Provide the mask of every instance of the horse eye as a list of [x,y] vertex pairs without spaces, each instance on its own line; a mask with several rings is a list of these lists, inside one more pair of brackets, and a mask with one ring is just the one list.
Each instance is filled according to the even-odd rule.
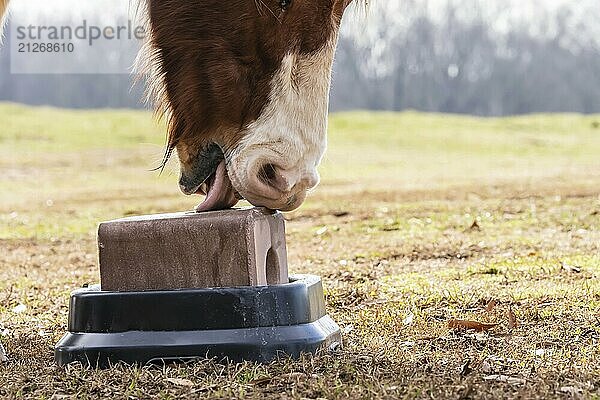
[[292,2],[292,0],[280,0],[279,3],[280,7],[284,10],[288,9],[290,6]]

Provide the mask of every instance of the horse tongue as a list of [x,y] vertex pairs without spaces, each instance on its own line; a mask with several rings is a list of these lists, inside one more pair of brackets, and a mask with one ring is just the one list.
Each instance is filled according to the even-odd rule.
[[206,183],[206,197],[203,202],[196,207],[196,212],[201,212],[225,209],[233,207],[237,202],[236,192],[228,176],[225,165],[225,161],[221,161],[218,166],[214,174]]

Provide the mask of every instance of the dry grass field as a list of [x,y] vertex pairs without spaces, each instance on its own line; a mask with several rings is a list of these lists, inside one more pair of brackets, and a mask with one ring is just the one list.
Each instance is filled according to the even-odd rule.
[[[350,113],[331,116],[330,148],[322,167],[322,183],[300,210],[286,214],[291,271],[322,275],[330,314],[343,328],[344,348],[336,353],[305,357],[301,361],[281,360],[270,365],[218,364],[210,360],[161,368],[120,366],[97,372],[74,364],[62,370],[53,364],[53,346],[65,331],[69,291],[98,280],[94,231],[99,221],[130,215],[191,209],[198,200],[178,193],[176,168],[172,165],[161,175],[150,171],[161,157],[164,129],[148,113],[116,111],[68,111],[0,104],[0,338],[10,359],[0,364],[0,398],[80,399],[113,398],[292,398],[361,399],[600,398],[600,116],[546,115],[493,119],[411,113]],[[499,324],[483,332],[451,329],[448,322],[457,319]]]

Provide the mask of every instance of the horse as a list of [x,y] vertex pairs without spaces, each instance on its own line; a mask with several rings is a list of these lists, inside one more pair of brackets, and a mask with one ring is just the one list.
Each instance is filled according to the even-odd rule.
[[[304,202],[308,192],[318,184],[320,178],[317,170],[327,146],[327,119],[332,67],[342,17],[351,0],[139,0],[148,35],[138,58],[138,69],[147,80],[147,98],[154,106],[158,115],[167,121],[167,145],[161,168],[175,152],[180,164],[179,187],[184,194],[204,194],[206,199],[195,209],[200,212],[233,207],[242,198],[254,205],[285,211],[295,210]],[[6,9],[9,0],[0,0],[0,18]]]
[[7,12],[8,4],[9,0],[0,0],[0,41],[1,43],[3,27],[5,18],[6,10]]

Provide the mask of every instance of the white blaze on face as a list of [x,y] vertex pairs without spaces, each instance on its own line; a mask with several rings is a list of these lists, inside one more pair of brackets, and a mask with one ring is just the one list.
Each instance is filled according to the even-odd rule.
[[[316,168],[321,160],[327,146],[327,119],[332,66],[337,39],[337,31],[321,50],[309,55],[288,54],[284,58],[279,70],[274,77],[269,101],[259,118],[247,127],[244,138],[236,149],[228,157],[228,171],[235,188],[249,200],[261,197],[260,191],[253,193],[256,189],[248,179],[248,175],[254,173],[257,165],[268,163],[275,165],[284,170],[291,181],[288,195],[302,195],[303,200],[306,191],[318,183],[318,175]],[[298,184],[297,191],[305,193],[294,193],[293,182]],[[266,206],[281,208],[281,204],[266,204]],[[281,202],[287,197],[282,196]]]

